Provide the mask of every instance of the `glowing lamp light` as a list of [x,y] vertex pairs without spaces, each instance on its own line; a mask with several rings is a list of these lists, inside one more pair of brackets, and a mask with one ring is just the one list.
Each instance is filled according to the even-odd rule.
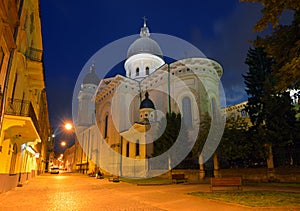
[[62,143],[61,141],[61,146],[66,146],[66,142],[64,140]]
[[72,125],[71,123],[66,123],[65,126],[66,131],[67,130],[71,130],[73,126]]

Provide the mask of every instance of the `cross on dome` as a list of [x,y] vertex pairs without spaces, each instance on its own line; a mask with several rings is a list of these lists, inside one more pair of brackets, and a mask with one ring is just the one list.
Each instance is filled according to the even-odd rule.
[[92,72],[90,73],[95,72],[95,67],[94,62],[90,67],[90,72]]
[[146,23],[147,19],[145,15],[142,19],[144,20],[144,27],[146,27]]
[[145,16],[143,17],[144,23],[142,29],[141,27],[140,36],[143,37],[149,37],[150,35],[149,29],[146,24],[147,19],[148,20]]

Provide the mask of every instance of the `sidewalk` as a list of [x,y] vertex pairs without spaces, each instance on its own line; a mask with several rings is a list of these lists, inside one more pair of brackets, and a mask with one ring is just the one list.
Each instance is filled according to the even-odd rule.
[[[38,176],[22,187],[13,190],[0,195],[0,210],[90,210],[145,210],[181,210],[186,210],[190,211],[197,210],[205,211],[224,210],[232,211],[247,210],[300,210],[300,207],[279,207],[254,208],[236,204],[228,203],[222,201],[212,200],[190,195],[187,193],[196,192],[210,192],[210,184],[178,184],[147,186],[140,186],[123,182],[109,182],[107,178],[103,179],[97,179],[81,174],[66,173],[68,174],[51,175],[49,174]],[[249,190],[254,187],[245,187],[245,190]]]

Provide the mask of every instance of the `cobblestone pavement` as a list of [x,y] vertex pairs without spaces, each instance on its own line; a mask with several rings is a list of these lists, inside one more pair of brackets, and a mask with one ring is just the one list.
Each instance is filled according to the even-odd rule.
[[[197,191],[209,191],[209,185],[183,185],[179,184],[159,186],[138,186],[122,182],[118,183],[109,182],[107,179],[97,179],[81,175],[70,174],[52,175],[46,174],[32,179],[29,183],[8,192],[0,194],[0,210],[127,210],[131,211],[140,210],[215,210],[228,210],[232,211],[239,210],[274,210],[271,208],[264,208],[256,209],[238,205],[211,200],[188,195],[187,193]],[[287,210],[282,208],[277,210]]]

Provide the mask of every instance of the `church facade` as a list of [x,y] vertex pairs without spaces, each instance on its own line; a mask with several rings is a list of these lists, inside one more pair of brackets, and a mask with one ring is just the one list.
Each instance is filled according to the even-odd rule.
[[110,173],[121,176],[138,177],[148,177],[153,169],[149,162],[153,152],[153,142],[162,134],[160,123],[168,112],[180,113],[188,135],[187,140],[198,134],[193,133],[193,129],[199,127],[201,114],[208,113],[212,116],[220,108],[219,85],[223,70],[220,64],[209,58],[187,58],[176,61],[169,64],[165,63],[162,51],[158,43],[151,38],[149,29],[145,22],[140,31],[140,37],[130,45],[127,54],[127,58],[124,65],[126,76],[119,75],[109,78],[104,78],[99,83],[92,66],[90,73],[84,79],[78,98],[78,105],[77,135],[82,146],[88,156],[87,161],[96,164],[92,167],[87,167],[91,171],[95,171],[99,168]]

